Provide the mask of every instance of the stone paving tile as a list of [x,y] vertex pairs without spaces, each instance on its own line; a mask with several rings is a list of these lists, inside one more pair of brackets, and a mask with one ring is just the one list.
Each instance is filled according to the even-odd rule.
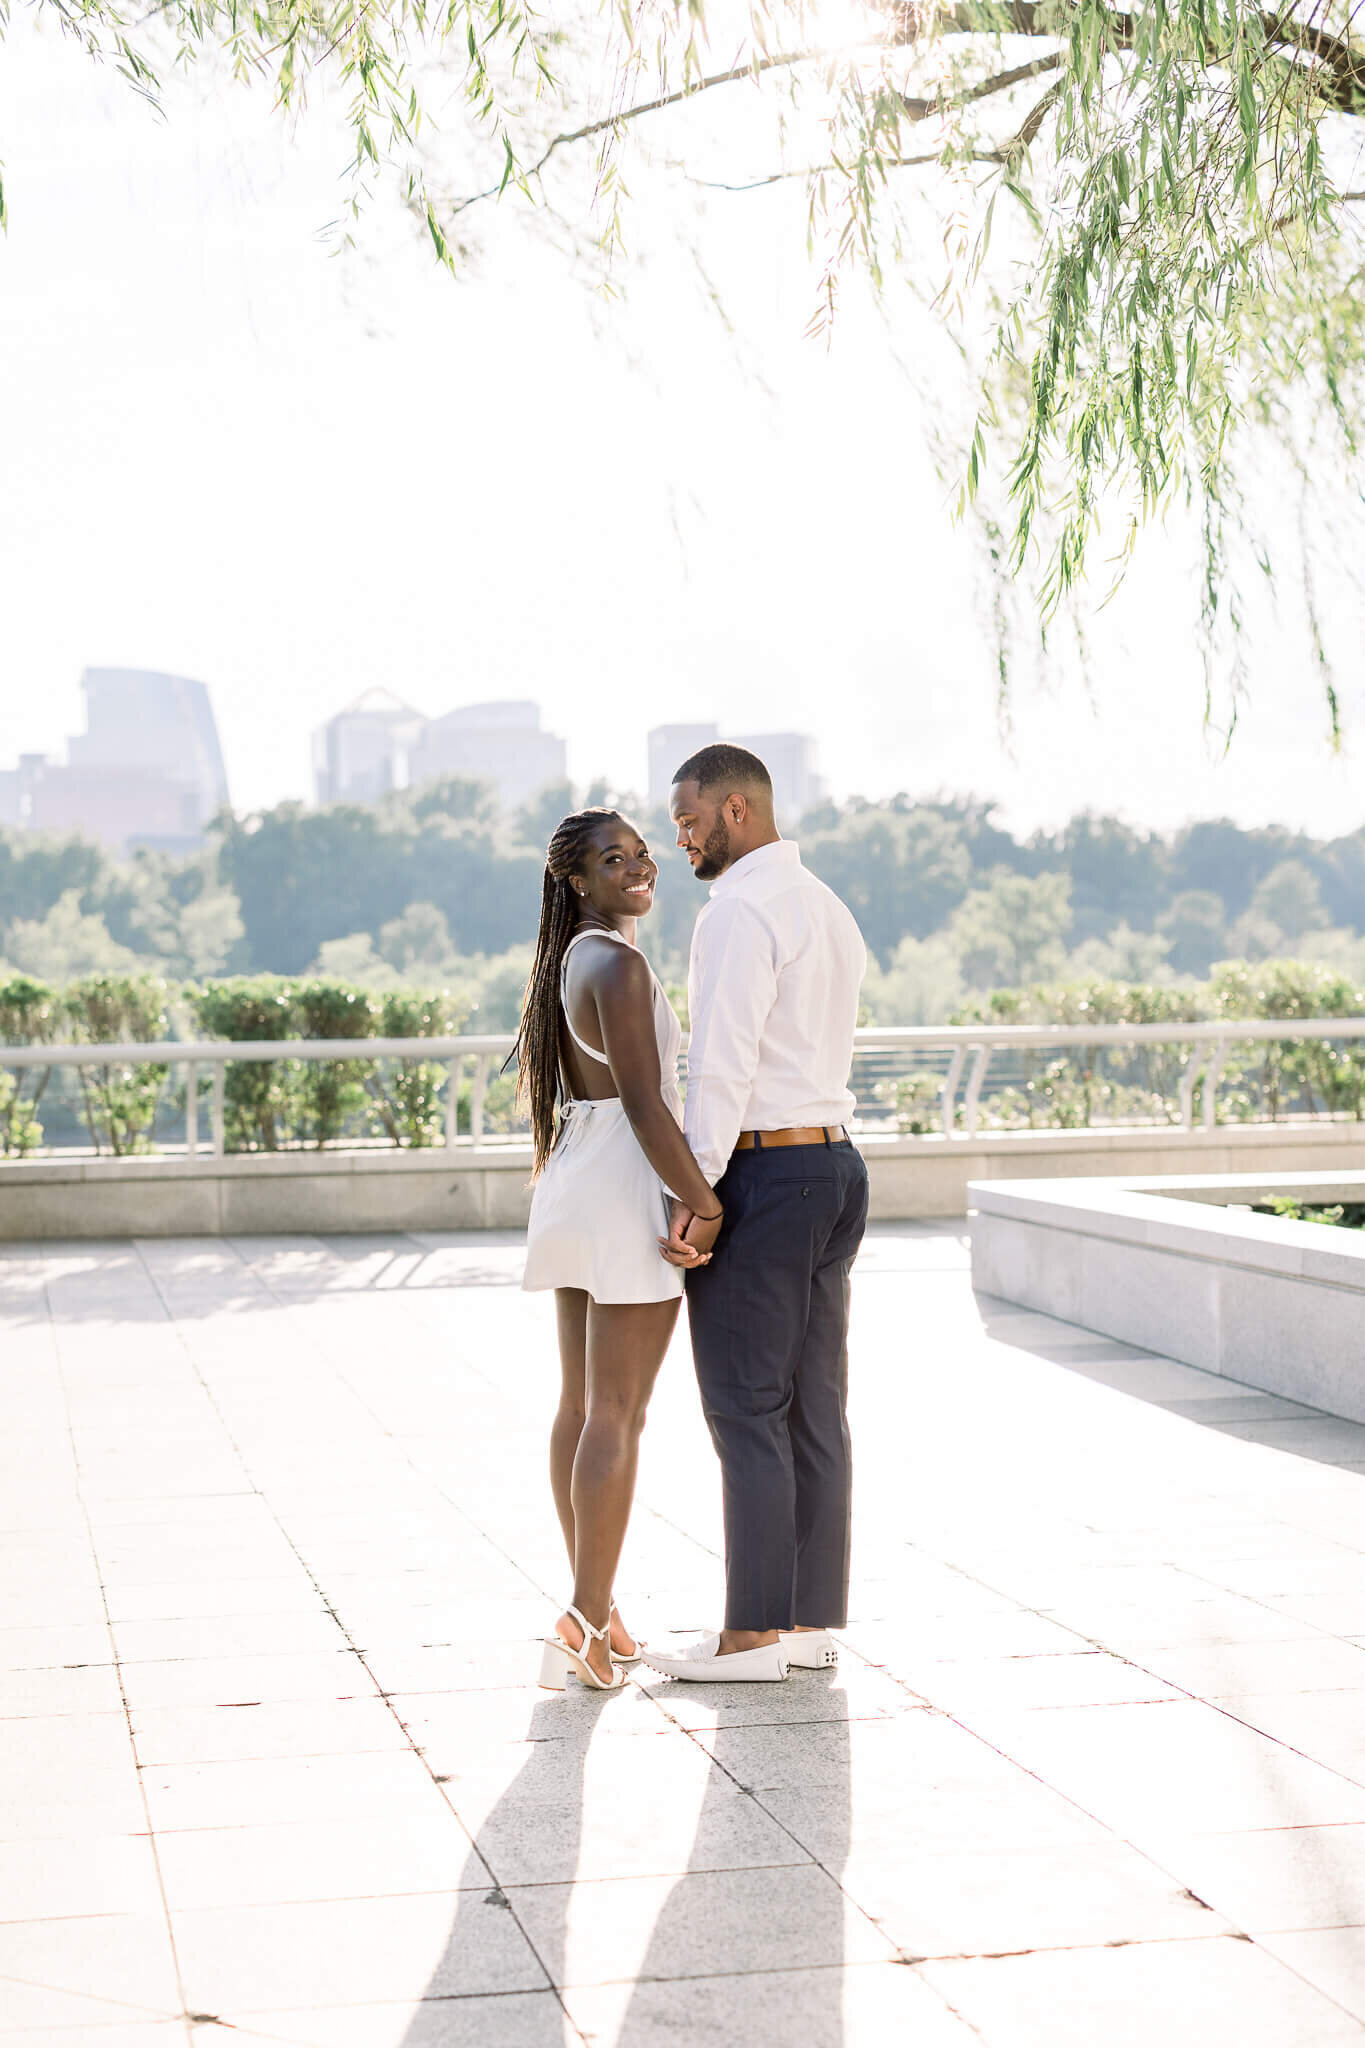
[[945,1775],[879,1784],[875,1776],[855,1777],[850,1784],[807,1787],[798,1782],[754,1793],[757,1802],[818,1860],[837,1873],[853,1857],[863,1857],[895,1866],[909,1856],[950,1856],[966,1849],[1012,1850],[1091,1846],[1114,1838],[1097,1820],[1022,1770],[1007,1776]]
[[1236,2048],[1329,2048],[1362,2041],[1361,2024],[1257,1947],[1239,1939],[1203,1942],[1145,1943],[1120,1948],[1074,1949],[987,1960],[932,1962],[921,1967],[926,1980],[995,2048],[1163,2048],[1173,2044],[1236,2044]]
[[771,2016],[782,2015],[773,2030],[800,2041],[803,2048],[862,2048],[862,2044],[913,2044],[913,2048],[977,2048],[981,2037],[955,2016],[916,1972],[896,1964],[871,1963],[843,1969],[801,1969],[727,1977],[689,1978],[569,1989],[564,1997],[570,2016],[588,2043],[615,2044],[615,2048],[678,2048],[678,2043],[758,2039]]
[[293,1656],[283,1654],[251,1658],[211,1658],[125,1663],[120,1669],[127,1702],[134,1711],[143,1709],[317,1700],[321,1702],[376,1695],[376,1683],[357,1655],[344,1649],[328,1653]]
[[568,1988],[646,1978],[702,1977],[756,1971],[893,1961],[895,1948],[845,1896],[824,1869],[805,1867],[691,1872],[675,1878],[643,1878],[507,1889],[511,1906],[557,1983]]
[[130,1722],[141,1766],[364,1753],[409,1747],[404,1731],[384,1701],[376,1696],[334,1701],[294,1701],[234,1707],[220,1706],[133,1710]]
[[266,1825],[273,1822],[351,1817],[359,1827],[368,1813],[434,1811],[440,1795],[422,1761],[409,1750],[147,1767],[141,1780],[155,1831]]
[[1040,1711],[1058,1707],[1143,1703],[1180,1697],[1173,1687],[1128,1661],[1097,1651],[993,1662],[987,1665],[957,1661],[916,1670],[918,1687],[930,1702],[951,1712],[959,1708],[1008,1713],[1022,1709]]
[[287,2005],[351,2004],[545,1989],[548,1978],[512,1911],[494,1895],[475,1891],[372,1898],[338,1902],[173,1911],[172,1920],[190,2010],[243,2015]]
[[1365,1784],[1365,1720],[1358,1697],[1344,1690],[1330,1692],[1242,1695],[1222,1701],[1223,1709],[1245,1724],[1321,1762],[1358,1784]]
[[1055,1620],[1022,1608],[967,1617],[931,1617],[915,1620],[911,1626],[882,1623],[860,1624],[856,1637],[856,1654],[898,1675],[930,1664],[1036,1657],[1080,1652],[1089,1647],[1071,1630]]
[[84,1714],[123,1713],[123,1699],[117,1667],[111,1662],[65,1669],[61,1666],[34,1669],[0,1670],[0,1720]]
[[1358,1693],[1365,1688],[1365,1646],[1322,1635],[1278,1643],[1232,1644],[1150,1650],[1141,1653],[1141,1664],[1181,1690],[1212,1700],[1231,1700],[1242,1694],[1266,1694],[1334,1692]]
[[1200,1833],[1365,1820],[1365,1791],[1331,1770],[1197,1701],[1179,1701],[1147,1706],[1056,1709],[1047,1714],[1017,1715],[1009,1728],[993,1718],[991,1735],[1009,1755],[1119,1832],[1138,1842],[1174,1829]]
[[340,1820],[189,1831],[159,1836],[158,1851],[166,1896],[173,1909],[318,1902],[403,1894],[491,1888],[492,1877],[453,1813],[441,1803],[421,1813],[368,1813],[360,1826],[353,1815]]
[[[504,1692],[521,1687],[539,1666],[538,1639],[528,1637],[503,1641],[424,1646],[385,1647],[367,1652],[366,1660],[384,1694],[402,1696],[488,1690]],[[546,1623],[542,1609],[540,1635],[553,1623],[554,1615]]]
[[[183,2020],[175,2020],[86,2025],[3,2028],[4,2048],[185,2048],[186,2030]],[[3,1992],[0,1988],[0,2014],[3,2014]]]
[[34,1774],[9,1787],[0,1786],[0,1841],[41,1840],[62,1837],[96,1837],[140,1833],[146,1829],[145,1811],[131,1755],[123,1768],[66,1771],[59,1777]]
[[347,1638],[335,1619],[315,1604],[315,1611],[228,1615],[174,1620],[118,1621],[112,1625],[117,1654],[126,1664],[209,1658],[249,1658],[332,1653],[347,1648]]
[[322,1605],[322,1595],[301,1569],[292,1576],[237,1580],[220,1577],[212,1562],[206,1562],[199,1577],[160,1582],[106,1585],[109,1615],[116,1627],[132,1623],[190,1622],[223,1617],[264,1616],[317,1614]]
[[1257,1937],[1257,1945],[1273,1956],[1361,2022],[1365,2024],[1365,1926],[1350,1926],[1297,1931],[1266,1931]]
[[1243,1929],[1255,1934],[1301,1929],[1365,1927],[1365,1825],[1345,1824],[1250,1831],[1176,1841],[1163,1853],[1198,1894]]
[[1199,1939],[1231,1931],[1225,1919],[1125,1843],[1107,1840],[1042,1849],[978,1848],[966,1855],[937,1846],[929,1853],[889,1852],[884,1839],[873,1852],[856,1851],[836,1873],[843,1888],[910,1957],[982,1955],[1173,1939]]
[[0,2013],[6,2026],[37,2026],[169,2017],[181,2010],[172,1952],[164,1915],[107,1914],[97,1917],[31,1919],[0,1924]]
[[0,1842],[0,1921],[29,1921],[40,1918],[86,1917],[114,1913],[156,1916],[160,1909],[160,1895],[151,1839],[144,1835]]
[[[552,1991],[485,1996],[435,1997],[417,2003],[377,2004],[221,2015],[233,2042],[285,2044],[299,2048],[568,2048],[580,2038],[567,2024],[561,1999]],[[223,2028],[195,2029],[195,2048],[222,2048]]]

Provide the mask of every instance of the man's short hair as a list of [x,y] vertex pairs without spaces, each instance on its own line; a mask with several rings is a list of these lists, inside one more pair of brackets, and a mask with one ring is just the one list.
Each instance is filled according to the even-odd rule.
[[706,745],[688,757],[673,774],[673,785],[695,780],[702,795],[722,785],[726,788],[757,791],[771,801],[773,794],[773,785],[768,769],[758,756],[740,746],[724,743]]

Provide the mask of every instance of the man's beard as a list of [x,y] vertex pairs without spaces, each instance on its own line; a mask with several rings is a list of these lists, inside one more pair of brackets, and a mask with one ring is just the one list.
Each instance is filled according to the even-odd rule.
[[702,856],[694,870],[695,878],[706,881],[713,881],[723,873],[731,862],[730,837],[726,819],[721,815],[703,843]]

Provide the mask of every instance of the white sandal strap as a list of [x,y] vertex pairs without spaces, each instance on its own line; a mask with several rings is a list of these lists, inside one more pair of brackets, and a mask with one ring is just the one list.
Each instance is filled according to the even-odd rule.
[[604,1641],[609,1634],[610,1620],[606,1626],[598,1628],[589,1623],[580,1611],[573,1604],[568,1604],[565,1610],[578,1624],[584,1631],[585,1641],[589,1638],[596,1641]]

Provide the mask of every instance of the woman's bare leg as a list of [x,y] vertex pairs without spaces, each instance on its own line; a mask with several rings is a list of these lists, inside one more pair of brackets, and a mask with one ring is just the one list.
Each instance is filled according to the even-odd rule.
[[[607,1623],[615,1575],[633,1502],[640,1437],[654,1383],[678,1316],[679,1302],[675,1299],[656,1303],[604,1305],[589,1302],[586,1321],[585,1416],[573,1462],[570,1493],[574,1549],[574,1604],[596,1627]],[[603,1679],[612,1675],[607,1645],[591,1641],[585,1654]]]
[[586,1413],[586,1332],[589,1297],[584,1290],[561,1288],[555,1290],[557,1329],[561,1368],[561,1394],[550,1437],[550,1474],[553,1497],[566,1544],[571,1574],[575,1563],[574,1516],[572,1502],[572,1472]]

